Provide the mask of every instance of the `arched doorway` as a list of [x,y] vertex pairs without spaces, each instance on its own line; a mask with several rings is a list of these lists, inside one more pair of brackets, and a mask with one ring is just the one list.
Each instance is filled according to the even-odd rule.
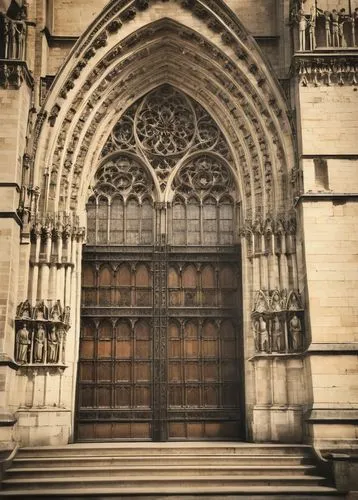
[[238,240],[239,198],[229,147],[215,122],[201,106],[171,86],[165,85],[151,92],[130,108],[114,127],[102,152],[102,160],[97,170],[87,205],[87,241],[83,253],[82,304],[79,366],[77,390],[76,432],[78,440],[125,440],[244,439],[243,401],[241,259]]

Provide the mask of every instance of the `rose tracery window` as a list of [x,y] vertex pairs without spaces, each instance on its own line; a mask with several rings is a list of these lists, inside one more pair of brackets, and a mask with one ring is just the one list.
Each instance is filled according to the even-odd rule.
[[213,151],[220,155],[228,161],[232,162],[230,149],[225,138],[216,123],[203,107],[188,96],[169,85],[162,85],[145,96],[130,107],[114,127],[102,151],[103,158],[115,152],[122,151],[131,151],[151,165],[157,175],[162,191],[166,188],[170,174],[176,166],[184,157],[199,151],[206,152]]

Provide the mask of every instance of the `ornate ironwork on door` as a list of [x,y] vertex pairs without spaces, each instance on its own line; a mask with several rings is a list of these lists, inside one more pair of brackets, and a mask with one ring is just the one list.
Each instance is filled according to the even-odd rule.
[[103,158],[96,173],[87,207],[87,244],[84,248],[82,288],[82,317],[80,346],[76,427],[78,440],[135,439],[143,440],[194,439],[240,439],[242,432],[241,299],[240,253],[237,245],[238,199],[229,148],[217,125],[202,107],[174,88],[163,86],[149,94],[130,108],[115,126],[102,152]]

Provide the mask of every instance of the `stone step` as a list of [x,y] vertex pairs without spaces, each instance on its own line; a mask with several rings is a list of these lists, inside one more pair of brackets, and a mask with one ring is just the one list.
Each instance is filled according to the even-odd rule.
[[95,476],[82,475],[75,478],[70,477],[48,478],[41,477],[21,479],[5,479],[2,484],[3,489],[18,487],[25,483],[27,490],[50,487],[55,490],[60,489],[65,490],[81,486],[84,488],[103,488],[111,486],[119,488],[135,488],[141,486],[147,488],[156,488],[168,485],[171,487],[179,487],[183,486],[190,488],[194,491],[203,486],[217,488],[221,486],[246,487],[259,486],[263,487],[270,486],[284,487],[291,486],[308,486],[312,487],[319,486],[324,486],[326,482],[325,478],[318,476],[299,475],[301,476],[268,474],[235,476],[211,474],[210,476],[204,476],[194,477],[189,475],[171,476],[146,475],[142,474],[138,475],[115,477],[111,476],[109,477],[96,474]]
[[202,465],[251,465],[262,466],[273,464],[278,467],[285,466],[294,466],[304,464],[309,465],[313,463],[312,457],[304,457],[301,455],[269,455],[265,456],[259,455],[224,455],[218,454],[205,456],[181,455],[177,456],[164,454],[159,455],[141,456],[113,456],[109,457],[91,456],[86,456],[52,457],[30,457],[22,458],[21,451],[13,463],[13,467],[30,468],[39,468],[69,466],[79,466],[83,467],[90,466],[94,467],[107,466],[119,466],[123,464],[138,465],[142,465],[151,464],[159,466],[168,464],[188,466],[201,464]]
[[231,443],[210,443],[206,442],[198,443],[175,443],[171,442],[163,443],[130,443],[102,443],[98,444],[90,443],[86,443],[67,445],[62,447],[52,446],[24,448],[21,449],[18,456],[22,458],[29,457],[54,457],[85,456],[99,456],[104,457],[120,455],[123,456],[151,456],[160,454],[175,455],[193,455],[198,456],[213,455],[217,453],[228,455],[259,455],[263,456],[280,455],[282,456],[303,455],[309,456],[311,452],[311,447],[303,445],[277,445],[273,444],[265,445],[246,443],[233,444]]
[[176,465],[163,465],[159,468],[156,466],[143,465],[114,467],[113,466],[107,467],[102,466],[90,467],[68,466],[56,468],[55,467],[39,468],[10,468],[7,472],[8,479],[17,478],[29,478],[35,475],[39,478],[80,477],[86,475],[89,477],[94,475],[102,477],[120,478],[124,476],[133,476],[153,474],[160,477],[165,476],[171,477],[179,475],[211,477],[213,473],[217,475],[233,476],[237,477],[242,476],[263,476],[272,474],[276,476],[298,476],[307,475],[315,472],[316,468],[313,466],[282,466],[278,467],[274,466],[233,466],[229,465],[225,466],[223,464],[206,466],[200,463],[190,466]]
[[202,485],[196,489],[194,496],[192,487],[166,485],[158,487],[137,486],[133,488],[120,486],[110,486],[98,488],[69,488],[65,490],[58,489],[54,490],[51,486],[38,489],[29,489],[22,487],[9,491],[0,491],[0,498],[17,498],[31,500],[39,498],[59,498],[68,500],[89,497],[98,499],[115,495],[124,500],[135,496],[135,500],[167,500],[170,494],[170,500],[237,500],[238,496],[246,500],[288,500],[292,494],[292,500],[311,500],[315,498],[322,500],[344,500],[346,496],[340,494],[333,488],[322,486],[226,486],[213,487]]

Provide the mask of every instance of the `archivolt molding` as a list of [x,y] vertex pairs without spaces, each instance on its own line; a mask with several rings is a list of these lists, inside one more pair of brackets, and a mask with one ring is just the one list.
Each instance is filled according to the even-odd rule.
[[[80,212],[87,196],[89,181],[93,176],[100,157],[99,152],[104,145],[110,131],[119,117],[137,98],[163,83],[170,83],[185,92],[204,106],[217,122],[230,144],[240,179],[243,205],[246,215],[252,218],[255,214],[284,210],[289,201],[289,190],[287,184],[287,171],[294,166],[292,135],[283,99],[276,84],[263,62],[254,41],[247,35],[232,13],[222,2],[200,1],[186,1],[183,6],[172,0],[163,11],[169,15],[179,8],[191,9],[193,15],[202,19],[202,29],[200,33],[166,18],[148,25],[148,15],[138,12],[146,7],[146,2],[112,2],[78,43],[64,69],[57,78],[39,117],[30,155],[36,156],[35,181],[41,184],[41,176],[46,176],[42,186],[42,210],[51,211],[56,207],[62,210]],[[137,15],[135,32],[130,33],[130,19]],[[121,30],[128,35],[120,41]],[[143,28],[137,28],[141,19]]]

